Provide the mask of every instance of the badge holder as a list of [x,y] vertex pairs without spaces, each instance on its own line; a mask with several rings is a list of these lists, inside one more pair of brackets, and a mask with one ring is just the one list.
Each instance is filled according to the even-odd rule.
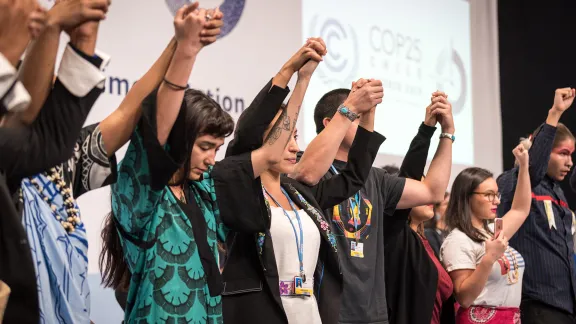
[[351,256],[354,257],[360,258],[364,258],[363,247],[363,243],[355,241],[351,241]]
[[310,283],[306,283],[300,276],[296,276],[295,278],[294,276],[294,286],[293,284],[294,290],[294,295],[301,296],[305,296],[309,297],[312,296],[313,292],[313,288]]

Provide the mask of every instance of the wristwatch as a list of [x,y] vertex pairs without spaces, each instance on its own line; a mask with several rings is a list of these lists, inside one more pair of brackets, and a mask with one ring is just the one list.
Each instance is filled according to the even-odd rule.
[[341,114],[343,115],[351,121],[353,122],[360,117],[360,115],[354,112],[353,112],[342,104],[343,105],[340,105],[337,111]]
[[449,139],[453,142],[455,141],[455,136],[453,134],[447,133],[441,133],[440,135],[440,139],[444,138],[448,138]]

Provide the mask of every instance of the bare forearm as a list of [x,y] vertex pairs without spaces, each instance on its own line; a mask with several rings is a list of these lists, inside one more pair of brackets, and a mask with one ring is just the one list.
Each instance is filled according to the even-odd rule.
[[359,126],[360,126],[369,131],[372,132],[374,131],[375,110],[375,108],[372,108],[368,113],[362,114],[362,115],[359,120]]
[[158,59],[150,69],[130,90],[127,95],[118,108],[109,116],[99,124],[106,152],[110,157],[127,142],[135,128],[138,121],[141,115],[141,105],[143,100],[153,91],[158,87],[167,71],[175,51],[176,47],[176,42],[173,38],[166,48]]
[[457,301],[462,305],[460,306],[467,308],[471,306],[476,299],[481,293],[485,286],[489,276],[491,272],[493,263],[483,258],[476,268],[472,274],[461,283],[460,287],[455,287],[456,297]]
[[295,72],[289,68],[287,67],[282,67],[282,68],[274,77],[272,81],[272,84],[277,86],[281,88],[286,88],[292,77],[292,76]]
[[441,138],[438,148],[432,161],[426,177],[424,183],[430,190],[432,201],[428,203],[434,203],[442,201],[449,182],[452,162],[452,148],[453,144],[451,140],[446,138]]
[[503,218],[505,223],[504,229],[506,238],[511,238],[518,230],[526,219],[530,211],[531,203],[531,186],[529,173],[527,167],[520,167],[519,170],[518,180],[511,209]]
[[310,78],[302,78],[297,81],[295,88],[285,110],[277,120],[266,140],[265,145],[268,145],[267,152],[273,156],[281,156],[292,134],[296,124],[304,96],[310,81]]
[[32,43],[20,70],[19,77],[21,82],[30,94],[31,98],[30,106],[23,112],[18,114],[18,120],[26,124],[30,124],[35,120],[49,93],[53,82],[56,57],[58,49],[60,34],[61,32],[59,27],[54,25],[49,25],[37,40]]
[[557,126],[562,115],[562,112],[559,111],[553,108],[551,110],[550,108],[546,121],[546,123],[550,125],[555,127]]
[[[184,91],[173,89],[164,82],[160,86],[158,91],[156,115],[157,119],[157,134],[160,144],[165,144],[178,115],[184,96]],[[196,58],[197,52],[177,45],[176,49],[166,75],[166,80],[179,86],[185,86],[188,82]]]
[[337,113],[332,119],[325,129],[318,135],[314,139],[308,146],[301,159],[295,168],[294,172],[290,177],[309,185],[315,185],[327,171],[332,163],[340,145],[344,138],[347,131],[351,124],[350,120],[341,114]]

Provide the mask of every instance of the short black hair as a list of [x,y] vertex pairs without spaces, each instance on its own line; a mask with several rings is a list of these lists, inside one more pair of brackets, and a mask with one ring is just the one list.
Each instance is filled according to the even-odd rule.
[[381,168],[386,171],[391,175],[397,175],[399,173],[400,169],[395,165],[384,165],[386,166],[382,166]]
[[323,95],[316,105],[314,112],[314,119],[316,127],[316,132],[320,133],[324,128],[323,122],[324,118],[331,118],[335,115],[338,108],[346,99],[350,93],[350,89],[338,88],[330,91]]

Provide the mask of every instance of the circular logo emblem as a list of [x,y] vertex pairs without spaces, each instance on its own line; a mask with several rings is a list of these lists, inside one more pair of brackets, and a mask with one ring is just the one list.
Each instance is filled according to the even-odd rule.
[[323,64],[319,65],[317,72],[324,83],[331,87],[349,87],[351,83],[357,75],[359,62],[357,39],[354,29],[350,26],[341,24],[338,20],[332,18],[320,19],[317,14],[311,21],[308,35],[315,37],[321,37],[325,42],[328,49],[328,54],[324,57]]

